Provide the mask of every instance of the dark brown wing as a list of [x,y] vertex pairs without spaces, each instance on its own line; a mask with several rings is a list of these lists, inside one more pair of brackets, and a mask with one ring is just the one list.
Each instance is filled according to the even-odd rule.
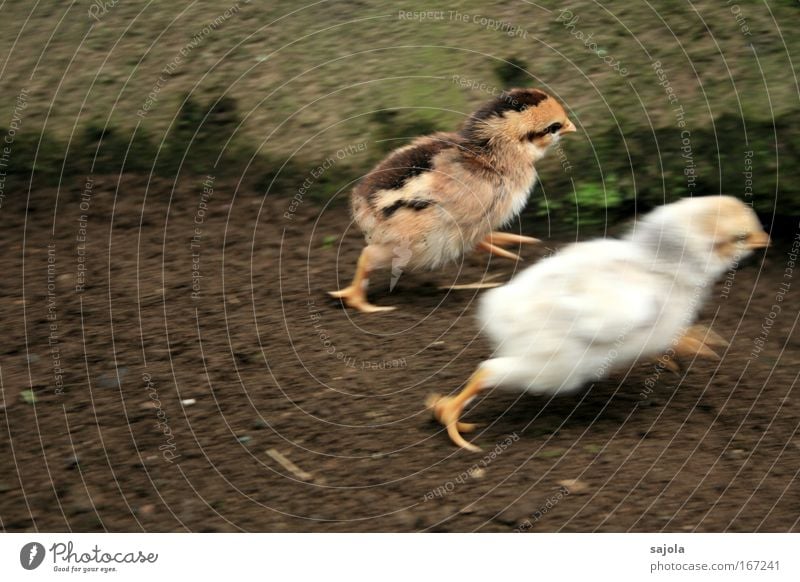
[[376,194],[381,191],[401,189],[411,179],[432,169],[432,160],[437,154],[446,149],[457,148],[461,146],[461,139],[458,133],[438,133],[432,135],[419,138],[407,146],[394,151],[359,182],[354,189],[353,196],[366,198],[372,206]]

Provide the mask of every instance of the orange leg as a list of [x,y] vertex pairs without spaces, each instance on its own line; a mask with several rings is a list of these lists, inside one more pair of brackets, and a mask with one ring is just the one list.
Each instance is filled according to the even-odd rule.
[[468,442],[461,436],[460,432],[469,432],[475,429],[476,425],[468,423],[463,423],[458,420],[466,404],[479,392],[485,388],[486,371],[479,369],[473,375],[468,382],[466,387],[456,396],[442,396],[438,394],[431,394],[426,401],[427,407],[432,410],[435,417],[440,423],[446,426],[448,434],[455,444],[470,451],[479,452],[480,448]]
[[370,304],[367,299],[367,290],[369,282],[369,274],[374,269],[385,266],[387,257],[391,258],[391,252],[387,252],[383,246],[369,245],[362,252],[358,261],[355,275],[350,285],[340,290],[329,293],[332,297],[341,299],[345,305],[365,313],[383,312],[395,309],[395,307],[383,307]]
[[709,328],[701,324],[697,324],[690,327],[687,331],[685,335],[701,342],[706,346],[722,348],[728,347],[729,344],[726,340]]
[[653,361],[655,366],[659,366],[672,372],[676,375],[680,376],[682,371],[680,366],[676,360],[666,354],[665,354]]
[[532,237],[503,232],[493,231],[483,240],[497,246],[502,246],[514,244],[534,244],[542,242],[539,239]]
[[491,243],[485,239],[477,244],[477,248],[484,250],[491,254],[505,258],[518,261],[522,259],[520,256],[503,249]]
[[504,249],[500,247],[511,245],[532,244],[542,242],[536,238],[508,233],[493,231],[486,236],[483,240],[478,243],[477,248],[488,252],[494,255],[513,260],[521,260],[520,256]]
[[698,357],[719,360],[720,356],[705,344],[702,340],[687,334],[682,337],[673,347],[676,357],[681,358],[693,358]]
[[718,347],[725,347],[729,345],[727,341],[707,327],[699,324],[689,327],[684,334],[673,346],[674,353],[672,356],[665,354],[658,358],[654,363],[680,375],[682,370],[678,360],[682,358],[702,358],[716,360],[720,360],[720,356],[711,348]]

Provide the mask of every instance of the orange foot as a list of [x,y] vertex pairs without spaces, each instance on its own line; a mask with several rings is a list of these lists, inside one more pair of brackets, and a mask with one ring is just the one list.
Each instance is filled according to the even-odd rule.
[[460,433],[473,431],[478,425],[470,423],[463,423],[458,420],[466,404],[480,391],[484,388],[483,381],[484,373],[479,369],[472,377],[465,388],[456,396],[442,396],[438,394],[431,394],[426,401],[427,407],[432,410],[435,418],[447,428],[448,435],[454,444],[473,452],[480,452],[481,449],[465,440]]
[[365,291],[362,286],[355,286],[351,285],[343,289],[337,291],[329,292],[330,297],[341,299],[345,305],[364,313],[371,313],[391,311],[396,308],[392,306],[377,306],[368,302]]
[[371,313],[391,311],[395,307],[381,307],[369,303],[367,299],[367,291],[370,272],[374,269],[385,265],[386,258],[391,256],[391,250],[379,245],[368,245],[362,252],[358,261],[355,275],[350,285],[338,291],[328,292],[331,297],[341,299],[345,305],[364,313]]
[[727,341],[709,328],[699,323],[687,329],[685,333],[672,347],[673,355],[665,354],[656,360],[657,364],[679,375],[683,369],[677,360],[684,359],[705,359],[717,361],[721,359],[719,355],[713,348],[723,348],[729,345]]
[[505,258],[518,261],[522,258],[516,254],[501,248],[508,245],[535,244],[541,242],[540,240],[532,237],[500,232],[490,232],[483,240],[478,243],[477,248],[485,251],[491,254]]

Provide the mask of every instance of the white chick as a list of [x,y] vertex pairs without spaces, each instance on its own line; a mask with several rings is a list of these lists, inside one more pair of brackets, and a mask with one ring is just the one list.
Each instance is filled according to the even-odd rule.
[[678,357],[713,354],[691,328],[715,280],[746,256],[770,243],[753,209],[730,196],[687,198],[658,208],[641,219],[623,240],[604,239],[573,244],[520,273],[507,284],[486,293],[481,299],[479,318],[495,348],[494,357],[483,362],[460,394],[448,398],[432,394],[427,403],[457,445],[474,451],[481,450],[464,440],[460,433],[474,429],[474,425],[458,422],[464,406],[480,391],[494,386],[538,394],[567,394],[609,375],[614,369],[631,364],[640,359],[657,357],[668,350]]

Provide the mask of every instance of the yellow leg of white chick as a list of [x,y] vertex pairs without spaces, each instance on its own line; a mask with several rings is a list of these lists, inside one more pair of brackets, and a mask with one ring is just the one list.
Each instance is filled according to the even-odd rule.
[[683,370],[678,360],[690,358],[692,359],[699,358],[709,359],[719,361],[720,357],[712,348],[726,348],[730,344],[711,329],[701,324],[696,324],[687,329],[684,335],[675,344],[672,349],[653,361],[653,364],[667,369],[680,376]]
[[485,240],[491,244],[503,247],[502,246],[514,244],[537,244],[541,242],[540,239],[532,237],[502,232],[494,231],[488,235]]
[[704,344],[704,346],[712,348],[725,348],[729,346],[729,342],[723,338],[718,334],[709,328],[701,324],[695,324],[686,331],[686,336],[696,339]]
[[370,272],[376,269],[385,268],[391,264],[392,250],[382,245],[369,245],[363,249],[358,261],[355,275],[350,285],[340,290],[328,293],[331,297],[342,299],[343,303],[348,306],[364,313],[369,313],[390,311],[396,308],[390,306],[384,307],[371,304],[367,299],[367,293]]
[[666,354],[653,361],[654,365],[667,369],[674,373],[675,375],[680,376],[682,372],[682,369],[676,360],[672,357]]
[[516,254],[501,248],[491,243],[485,239],[477,244],[477,248],[485,251],[493,255],[513,260],[518,261],[522,260],[520,256]]
[[[541,369],[536,369],[523,358],[509,357],[498,357],[483,362],[470,378],[462,391],[454,396],[443,396],[439,394],[430,394],[425,403],[440,423],[446,427],[449,436],[454,444],[471,451],[480,452],[480,448],[466,441],[459,433],[473,431],[477,425],[458,421],[464,408],[480,391],[497,386],[512,386],[527,385],[530,391],[538,393],[546,392],[542,385],[550,386],[545,373],[543,385],[539,382],[530,382],[531,378],[543,377]],[[560,388],[566,392],[575,388],[574,383],[569,380]]]
[[720,356],[704,342],[700,339],[691,336],[687,333],[677,341],[674,347],[675,354],[679,359],[700,358],[719,360]]
[[448,435],[455,444],[470,451],[479,452],[480,448],[468,442],[461,436],[460,432],[470,432],[477,427],[473,424],[460,422],[459,419],[464,408],[474,396],[486,387],[484,381],[488,374],[487,370],[479,368],[472,376],[463,390],[457,396],[443,396],[439,394],[432,394],[428,396],[426,403],[427,407],[432,410],[435,418],[447,428]]

